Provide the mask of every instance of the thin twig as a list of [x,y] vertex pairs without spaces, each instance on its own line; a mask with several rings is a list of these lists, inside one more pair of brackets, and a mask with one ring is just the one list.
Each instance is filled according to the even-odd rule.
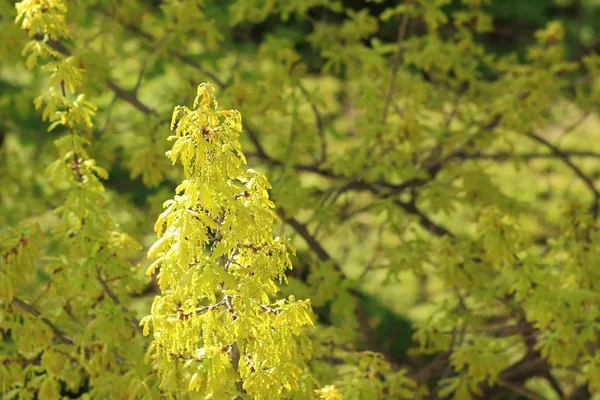
[[[96,279],[102,287],[104,292],[108,295],[115,305],[119,306],[122,311],[127,314],[130,314],[130,311],[123,305],[118,297],[110,288],[101,275],[101,271],[99,267],[96,267],[97,273]],[[130,321],[136,328],[139,327],[139,321],[136,317],[131,317]]]
[[398,29],[398,33],[397,38],[398,48],[393,57],[392,66],[392,75],[391,80],[386,97],[383,111],[382,122],[385,123],[387,119],[389,111],[390,106],[392,102],[394,90],[400,65],[400,61],[403,48],[402,49],[401,43],[405,37],[408,24],[408,13],[404,13]]
[[[479,160],[502,161],[506,161],[512,159],[532,160],[541,159],[553,159],[560,158],[554,153],[525,152],[523,153],[499,152],[495,153],[458,153],[454,157],[463,160]],[[600,159],[600,152],[577,150],[562,150],[562,153],[569,158],[573,157],[584,158],[596,158]]]
[[[360,327],[367,345],[370,350],[381,353],[385,357],[388,362],[394,366],[398,365],[398,360],[392,355],[377,347],[373,332],[367,317],[368,314],[361,300],[360,292],[353,288],[349,288],[348,292],[357,299],[356,315],[359,321]],[[333,261],[333,268],[344,276],[345,274],[338,263],[333,260],[333,259],[323,247],[309,232],[306,226],[292,217],[286,218],[282,211],[280,211],[281,218],[285,221],[305,240],[309,247],[317,256],[321,262],[326,262]]]
[[558,136],[557,143],[557,145],[561,145],[560,144],[565,137],[574,131],[588,118],[591,113],[590,111],[585,111],[581,116],[572,123],[564,127]]
[[325,162],[327,157],[327,144],[325,134],[325,130],[324,126],[323,119],[319,110],[316,105],[311,99],[311,95],[307,89],[303,86],[301,82],[298,82],[298,86],[303,94],[306,98],[310,106],[315,117],[318,133],[321,141],[320,158],[319,163],[321,164]]
[[64,344],[73,345],[74,341],[69,337],[60,329],[55,325],[47,318],[41,316],[41,312],[31,305],[17,297],[14,297],[11,304],[15,305],[25,311],[34,316],[38,318],[52,330],[56,339]]
[[585,174],[581,169],[572,162],[567,154],[544,138],[532,132],[526,132],[525,135],[535,141],[544,145],[549,149],[559,158],[581,179],[591,192],[593,194],[594,200],[590,208],[590,211],[595,219],[597,219],[599,210],[600,200],[600,192],[596,187],[592,179]]
[[158,112],[142,103],[133,92],[128,91],[120,87],[120,86],[110,79],[107,79],[106,82],[107,86],[118,96],[143,113],[147,115],[159,116]]
[[[213,73],[205,69],[189,56],[174,50],[169,50],[170,55],[188,65],[198,70],[204,74],[222,89],[226,88],[228,85],[219,78]],[[124,23],[121,21],[108,11],[99,7],[93,7],[99,12],[115,20],[124,27],[130,31],[137,34],[150,42],[156,41],[154,35],[148,32],[144,31],[136,25],[128,24]]]
[[[107,86],[118,96],[122,98],[133,106],[140,111],[147,115],[153,115],[157,116],[158,114],[156,111],[143,104],[133,93],[129,92],[122,88],[112,80],[107,78],[106,81]],[[52,48],[66,56],[72,55],[71,54],[70,50],[65,46],[59,42],[50,40],[49,39],[46,43]],[[44,38],[38,35],[35,39],[42,40]]]
[[538,394],[528,389],[523,386],[499,379],[498,384],[507,388],[525,397],[530,400],[545,400],[545,398]]

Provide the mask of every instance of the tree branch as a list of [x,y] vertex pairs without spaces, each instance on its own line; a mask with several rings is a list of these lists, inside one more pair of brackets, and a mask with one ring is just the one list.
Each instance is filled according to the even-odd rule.
[[[126,90],[121,87],[110,79],[106,79],[106,83],[109,88],[114,92],[114,94],[129,103],[144,114],[158,116],[158,112],[143,104],[133,93]],[[51,40],[48,40],[46,43],[52,48],[57,51],[66,56],[70,56],[71,52],[68,48],[59,42]],[[40,35],[36,35],[36,40],[41,40],[44,38]]]
[[[349,288],[348,292],[357,299],[356,315],[359,322],[360,328],[365,340],[366,347],[371,350],[382,354],[392,365],[396,366],[402,362],[394,357],[394,356],[378,348],[373,332],[368,319],[368,314],[360,297],[360,292],[353,288]],[[305,225],[301,223],[293,217],[286,218],[282,211],[279,212],[283,220],[287,222],[305,241],[309,247],[317,256],[321,262],[333,261],[332,257],[328,253],[322,246],[315,237],[311,235]],[[334,261],[333,268],[344,276],[345,274],[338,263]]]
[[56,339],[60,342],[64,344],[73,345],[74,341],[69,337],[60,329],[55,325],[47,318],[41,316],[41,312],[31,305],[17,297],[14,297],[11,304],[16,306],[39,319],[51,329]]
[[432,220],[420,210],[417,207],[413,202],[407,203],[400,200],[395,200],[394,203],[401,207],[404,211],[417,217],[420,225],[425,229],[436,236],[445,236],[454,237],[456,236],[446,228],[436,223]]
[[298,86],[301,91],[309,103],[315,117],[318,133],[320,137],[321,141],[321,151],[319,163],[321,164],[325,162],[327,157],[327,145],[324,126],[323,119],[319,110],[314,102],[310,99],[310,94],[306,88],[298,81]]
[[122,88],[113,81],[111,79],[107,79],[106,82],[107,86],[118,96],[146,115],[159,116],[158,112],[145,105],[136,97],[134,93],[126,90]]
[[398,48],[393,57],[392,66],[392,75],[390,85],[387,93],[383,111],[382,122],[385,123],[387,119],[391,103],[392,103],[394,90],[400,65],[400,61],[402,52],[401,42],[405,39],[409,19],[408,17],[408,13],[404,13],[401,18],[400,24],[398,28],[397,38],[397,42]]
[[[539,159],[555,159],[560,158],[556,153],[539,153],[535,152],[517,153],[506,152],[490,153],[463,153],[456,154],[456,158],[464,160],[479,160],[502,161],[506,161],[512,159],[534,160]],[[568,157],[592,158],[596,158],[600,159],[600,152],[576,150],[562,150],[563,154]]]
[[[213,73],[205,69],[189,56],[174,50],[169,50],[169,54],[175,58],[203,73],[222,89],[226,88],[228,85],[219,78]],[[101,13],[115,20],[126,29],[142,37],[148,41],[152,42],[156,41],[154,35],[141,29],[141,28],[135,25],[124,23],[121,21],[108,11],[99,7],[93,7]]]
[[535,141],[542,144],[549,149],[559,158],[581,179],[591,192],[593,194],[594,200],[590,210],[594,218],[597,219],[599,210],[600,200],[600,193],[596,187],[592,179],[585,175],[582,170],[571,161],[568,155],[544,138],[532,132],[526,132],[525,135]]
[[[127,309],[121,302],[118,297],[110,288],[106,282],[102,277],[100,268],[96,267],[97,272],[97,276],[96,278],[103,290],[107,295],[111,299],[115,305],[120,306],[121,311],[122,311],[126,314],[131,314],[130,310]],[[131,317],[130,322],[137,328],[139,328],[139,321],[136,317]]]

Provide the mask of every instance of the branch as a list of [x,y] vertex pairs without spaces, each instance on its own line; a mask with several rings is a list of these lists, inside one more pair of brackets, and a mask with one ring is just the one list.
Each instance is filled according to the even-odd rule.
[[427,364],[415,375],[414,379],[417,383],[424,384],[432,377],[443,370],[450,359],[450,351],[444,351],[446,352],[439,353],[432,361]]
[[408,13],[404,13],[398,29],[397,40],[398,48],[393,57],[392,66],[392,76],[389,88],[387,94],[383,112],[382,121],[384,123],[386,122],[389,111],[390,106],[392,102],[394,89],[400,65],[400,60],[402,52],[401,42],[405,39],[408,22]]
[[514,392],[519,394],[524,397],[530,400],[546,400],[542,396],[526,388],[522,385],[515,384],[510,382],[499,379],[498,384],[507,388]]
[[110,79],[106,80],[107,85],[116,95],[129,103],[137,109],[146,115],[158,116],[159,114],[154,110],[145,105],[137,98],[133,92],[127,91],[119,86],[113,81]]
[[575,389],[571,395],[570,394],[569,400],[586,400],[591,398],[591,394],[589,391],[588,385],[587,384],[583,384]]
[[417,216],[419,221],[419,224],[425,229],[436,236],[444,236],[455,237],[455,235],[449,231],[449,230],[433,221],[426,215],[420,210],[419,210],[413,202],[407,203],[403,202],[400,200],[395,200],[394,203],[401,207],[404,211],[410,214]]
[[[353,288],[349,288],[348,292],[357,299],[356,315],[359,322],[360,328],[365,340],[367,347],[371,350],[382,354],[392,365],[397,366],[399,362],[394,356],[378,348],[373,332],[368,319],[368,314],[360,298],[360,292]],[[311,250],[315,253],[321,262],[334,261],[331,257],[314,236],[311,235],[305,225],[301,223],[293,217],[286,218],[280,210],[283,220],[287,222],[306,242]],[[334,269],[343,275],[347,279],[339,264],[335,261],[333,264]]]
[[[246,124],[245,129],[251,142],[252,142],[257,151],[256,156],[261,159],[266,161],[270,164],[280,166],[285,164],[282,161],[276,160],[267,155],[267,154],[259,140],[255,132]],[[314,172],[318,171],[318,167],[313,167],[315,168]]]
[[488,336],[498,338],[503,338],[515,335],[519,335],[528,334],[534,331],[534,327],[530,323],[526,322],[522,322],[517,324],[511,325],[502,326],[498,328],[490,329],[484,333]]
[[321,149],[320,162],[321,164],[325,162],[327,157],[327,145],[324,126],[323,119],[316,105],[310,98],[310,94],[306,88],[298,81],[298,86],[303,94],[306,98],[312,110],[315,117],[316,122],[318,131],[321,141]]
[[[226,88],[227,84],[221,80],[213,73],[206,70],[189,56],[174,50],[169,50],[169,54],[175,58],[203,73],[222,89]],[[123,23],[124,22],[118,20],[113,14],[99,7],[93,7],[99,12],[115,20],[125,28],[130,31],[137,34],[147,40],[152,42],[155,41],[154,35],[148,32],[144,31],[139,27],[135,25]]]
[[74,340],[69,337],[60,329],[55,325],[47,318],[41,316],[41,312],[31,305],[17,297],[14,297],[11,304],[12,304],[18,307],[32,315],[38,318],[52,330],[56,339],[63,344],[72,345],[74,344]]
[[[96,278],[103,290],[113,302],[115,305],[120,306],[121,311],[122,311],[126,314],[132,314],[125,306],[124,307],[118,297],[110,288],[106,282],[102,277],[100,268],[96,267],[97,272],[97,276]],[[137,328],[139,327],[139,322],[137,318],[131,316],[130,322]]]
[[[286,218],[285,216],[281,216],[305,241],[309,246],[309,247],[317,256],[322,262],[326,262],[331,260],[332,258],[316,239],[316,238],[311,235],[305,225],[301,223],[293,217]],[[334,268],[341,272],[341,268],[336,264],[335,264]]]
[[[407,189],[422,186],[433,180],[448,162],[464,154],[464,149],[468,147],[483,133],[495,129],[499,124],[501,120],[501,115],[494,115],[489,122],[480,127],[479,131],[456,148],[455,150],[438,161],[432,160],[425,170],[428,178],[413,178],[397,184],[385,181],[379,180],[369,183],[364,182],[360,180],[355,180],[346,186],[343,190],[378,188],[389,189],[395,194],[399,194]],[[325,168],[321,168],[317,165],[303,164],[298,164],[293,167],[299,171],[304,171],[314,173],[324,177],[342,180],[348,180],[349,178],[345,176],[335,174],[332,169]],[[284,162],[268,156],[263,150],[260,150],[256,153],[245,153],[250,157],[256,157],[273,166],[282,166]],[[250,138],[258,148],[262,149],[255,135],[252,131],[249,131]]]
[[526,132],[525,135],[537,142],[542,144],[548,148],[570,168],[584,183],[593,194],[594,200],[590,210],[594,218],[597,219],[599,210],[600,200],[600,193],[596,187],[592,179],[585,175],[582,170],[571,161],[568,155],[544,138],[532,132]]
[[[106,79],[106,83],[109,88],[119,97],[123,99],[129,103],[144,114],[158,116],[159,114],[154,110],[145,105],[131,92],[127,91],[110,79]],[[66,56],[70,56],[71,52],[68,48],[59,42],[51,40],[48,40],[46,43],[52,48],[57,51]],[[38,40],[43,40],[43,37],[41,35],[37,35],[34,37]]]
[[207,70],[202,67],[195,61],[188,56],[172,50],[170,50],[169,53],[184,63],[198,70],[204,74],[209,78],[222,89],[225,89],[228,85],[219,78],[213,73]]
[[[467,160],[471,159],[478,160],[504,161],[512,159],[534,160],[537,159],[556,159],[561,157],[554,153],[539,153],[533,152],[521,153],[500,152],[496,153],[460,153],[455,156],[463,160]],[[600,152],[575,150],[562,150],[563,154],[568,157],[595,158],[600,159]]]
[[[229,345],[229,357],[232,368],[238,373],[239,371],[239,364],[241,353],[237,342],[234,342]],[[230,262],[238,251],[237,246],[230,256],[222,255],[217,259],[217,262],[226,272],[230,265]],[[214,235],[216,241],[220,242],[223,238],[221,231],[224,219],[224,213],[222,210],[216,219],[217,225]],[[222,301],[235,320],[238,316],[234,308],[231,295],[225,294]],[[243,387],[243,383],[241,378],[235,382],[236,391],[243,395],[247,394]],[[242,396],[236,395],[231,400],[242,400]],[[221,289],[224,289],[224,283],[220,282]],[[214,250],[211,250],[211,255]]]

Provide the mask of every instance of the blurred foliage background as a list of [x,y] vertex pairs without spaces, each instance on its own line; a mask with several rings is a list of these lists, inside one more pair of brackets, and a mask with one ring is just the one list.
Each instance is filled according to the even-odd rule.
[[[94,78],[88,83],[100,106],[94,133],[93,157],[111,173],[107,185],[111,211],[124,230],[142,238],[145,248],[153,241],[152,226],[164,200],[169,198],[180,177],[163,156],[167,148],[164,118],[175,104],[188,104],[199,80],[219,80],[229,88],[222,107],[241,107],[244,117],[255,115],[261,128],[261,111],[279,107],[270,92],[251,106],[252,96],[261,97],[261,85],[249,90],[247,83],[259,78],[269,82],[269,71],[274,68],[266,62],[255,68],[256,59],[286,57],[280,49],[292,49],[307,68],[308,84],[322,93],[320,100],[331,135],[330,152],[340,155],[353,137],[348,120],[335,120],[336,113],[353,107],[343,104],[343,70],[331,72],[331,77],[316,77],[328,62],[309,39],[316,32],[313,21],[340,22],[347,18],[324,7],[312,6],[304,19],[291,14],[249,15],[231,22],[239,1],[208,1],[202,12],[211,23],[201,40],[185,43],[186,55],[166,57],[154,34],[140,28],[147,13],[158,22],[172,18],[161,12],[162,1],[126,2],[126,15],[118,15],[119,8],[110,8],[111,1],[91,1],[81,11],[90,24],[78,30],[77,52],[86,56],[86,45],[93,49],[95,38],[113,30],[115,42],[90,51],[86,67]],[[350,226],[337,226],[336,213],[352,202],[337,201],[335,208],[321,207],[321,198],[310,190],[324,186],[322,177],[299,173],[260,157],[250,137],[244,137],[244,149],[248,149],[250,166],[266,172],[273,183],[274,200],[293,205],[289,198],[307,197],[285,211],[315,227],[347,276],[360,283],[361,297],[373,326],[378,348],[403,360],[412,341],[412,322],[426,319],[449,294],[436,276],[423,277],[406,270],[390,281],[389,271],[375,271],[364,276],[365,265],[376,263],[380,240],[372,215],[357,220]],[[53,141],[62,131],[47,132],[47,125],[32,106],[45,77],[26,69],[19,50],[28,38],[14,23],[14,1],[0,0],[0,140],[3,169],[0,181],[3,224],[10,225],[28,217],[51,225],[54,217],[48,210],[61,204],[39,175],[54,157]],[[482,7],[494,18],[493,30],[474,36],[492,55],[512,55],[524,61],[528,47],[535,42],[534,33],[552,21],[561,21],[565,29],[566,59],[577,60],[600,49],[600,0],[494,0]],[[548,218],[548,225],[541,226],[533,210],[523,224],[550,237],[557,229],[558,207],[555,198],[584,196],[585,188],[573,187],[572,176],[550,159],[538,159],[525,173],[517,163],[485,165],[486,172],[495,179],[489,191],[493,197],[497,191],[526,204]],[[594,115],[582,117],[580,108],[558,99],[554,117],[564,126],[577,123],[575,133],[566,135],[561,144],[571,148],[594,149],[600,141],[600,125]],[[315,135],[298,139],[298,157],[288,152],[287,122],[276,119],[263,135],[267,148],[283,162],[319,155]],[[104,89],[107,78],[115,79],[161,115],[132,113],[132,108]],[[317,262],[304,241],[287,225],[281,229],[294,237],[298,249],[293,276],[305,281],[309,267]],[[376,18],[386,9],[398,4],[390,0],[341,0],[340,7],[362,11]],[[436,218],[461,233],[470,232],[461,209],[455,213],[435,212]],[[384,45],[396,42],[398,20],[382,21],[374,37]],[[133,305],[144,316],[157,288],[150,283]],[[597,161],[592,158],[580,162],[581,167],[597,181],[600,177]],[[413,21],[408,36],[417,36],[427,32],[424,21]],[[447,14],[467,7],[455,0],[443,8]],[[305,288],[293,281],[287,291],[301,294]],[[413,72],[429,83],[434,78],[416,68]],[[575,83],[582,78],[581,71],[570,72],[568,78]],[[497,79],[493,71],[482,71],[490,83]],[[330,316],[325,306],[317,312],[324,321]],[[518,142],[515,147],[526,152],[534,147]],[[551,137],[562,130],[558,126],[547,131]],[[25,195],[33,199],[21,203],[18,198]],[[389,247],[405,245],[401,242],[388,243]],[[303,116],[310,115],[310,106],[305,107]],[[420,244],[411,243],[418,254]],[[372,41],[363,40],[364,45],[371,46]],[[140,264],[148,262],[140,255]],[[40,282],[48,278],[40,273]],[[440,30],[450,36],[452,31]]]

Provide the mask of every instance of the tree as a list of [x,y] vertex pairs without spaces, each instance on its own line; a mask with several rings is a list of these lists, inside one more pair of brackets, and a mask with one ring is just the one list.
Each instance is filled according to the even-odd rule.
[[[600,393],[598,212],[600,204],[597,119],[600,96],[600,58],[594,52],[596,41],[574,46],[568,21],[546,21],[520,48],[495,46],[492,12],[507,18],[506,10],[481,0],[367,1],[203,1],[193,0],[1,1],[0,136],[0,223],[0,392],[4,398],[207,398],[291,399],[534,398],[584,399]],[[193,108],[182,107],[195,94]]]

